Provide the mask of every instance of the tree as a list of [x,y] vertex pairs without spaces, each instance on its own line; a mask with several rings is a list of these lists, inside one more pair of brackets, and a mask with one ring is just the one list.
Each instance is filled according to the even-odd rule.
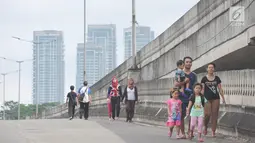
[[[5,107],[5,111],[6,119],[13,120],[17,120],[18,118],[18,102],[10,101],[8,101],[4,103]],[[26,105],[24,104],[20,104],[20,119],[26,119],[26,117],[31,117],[35,114],[36,110],[36,105],[30,104]],[[61,103],[45,103],[41,105],[38,105],[38,114],[40,115],[45,109],[59,105]],[[3,111],[0,111],[0,116],[4,115],[3,114]]]

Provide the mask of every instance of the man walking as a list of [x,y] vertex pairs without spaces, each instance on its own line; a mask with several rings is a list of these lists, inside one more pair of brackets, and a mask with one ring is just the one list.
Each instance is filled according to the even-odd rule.
[[84,112],[84,119],[87,120],[88,120],[89,114],[89,105],[91,102],[91,91],[89,87],[88,86],[88,82],[86,81],[85,80],[83,84],[85,85],[79,90],[79,93],[78,98],[79,96],[80,109],[79,113],[80,115],[80,119],[82,119],[82,116]]
[[[190,90],[191,88],[192,92],[188,92],[182,93],[179,97],[182,102],[182,109],[181,126],[182,138],[186,138],[185,131],[185,126],[184,119],[186,115],[186,109],[188,106],[189,101],[190,93],[193,93],[193,85],[196,83],[197,83],[197,75],[193,72],[191,72],[192,63],[193,59],[191,57],[187,56],[188,57],[184,57],[183,62],[184,60],[184,71],[186,75],[187,78],[186,79],[184,82],[179,82],[175,81],[175,86],[184,86],[185,88],[186,83],[190,82],[189,83],[189,88]],[[190,130],[190,125],[188,127],[188,134]],[[190,124],[190,120],[189,123]]]
[[74,86],[72,86],[74,85],[70,86],[70,90],[71,90],[67,95],[66,103],[68,106],[68,112],[69,118],[71,121],[74,117],[75,111],[75,105],[76,107],[78,102],[77,95],[74,91]]

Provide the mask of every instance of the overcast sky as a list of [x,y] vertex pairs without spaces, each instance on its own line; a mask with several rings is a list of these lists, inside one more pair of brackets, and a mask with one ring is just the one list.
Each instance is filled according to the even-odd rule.
[[[60,30],[64,32],[66,74],[65,83],[66,92],[68,91],[71,84],[75,84],[76,64],[76,44],[83,41],[83,16],[83,0],[0,0],[0,56],[18,60],[32,59],[32,45],[29,43],[18,41],[10,37],[15,36],[22,37],[23,39],[32,40],[33,36],[33,31],[38,30]],[[150,26],[155,32],[156,36],[165,31],[169,27],[200,0],[136,0],[137,18],[139,25]],[[131,26],[131,0],[87,0],[87,24],[116,24],[117,28],[117,64],[122,64],[124,55],[123,36],[123,29]],[[27,62],[22,64],[21,81],[21,103],[31,103],[32,85],[32,62]],[[18,97],[18,74],[14,73],[6,76],[6,101],[11,100],[17,101]],[[0,73],[12,71],[18,69],[18,65],[14,63],[0,60]],[[3,92],[2,84],[0,84],[0,101],[2,105],[2,90]],[[0,81],[3,81],[1,76]]]

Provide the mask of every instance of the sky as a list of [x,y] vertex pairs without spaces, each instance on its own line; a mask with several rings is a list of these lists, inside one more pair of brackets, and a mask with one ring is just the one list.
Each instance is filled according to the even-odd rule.
[[[32,44],[25,42],[16,40],[11,38],[12,36],[21,37],[22,39],[31,40],[33,39],[33,31],[42,30],[59,30],[64,32],[65,58],[65,92],[68,92],[70,85],[75,84],[76,68],[76,49],[77,43],[83,43],[84,19],[84,0],[4,0],[0,0],[0,57],[4,57],[17,60],[23,60],[32,59]],[[162,33],[198,2],[200,0],[136,0],[136,15],[138,24],[144,26],[150,26],[157,36]],[[132,10],[132,0],[87,0],[87,19],[86,17],[87,24],[116,24],[117,30],[117,65],[121,64],[124,60],[123,29],[131,26]],[[32,103],[32,62],[28,61],[21,64],[21,102],[27,104]],[[17,101],[18,99],[18,73],[13,73],[6,76],[6,101],[12,100]],[[0,73],[18,70],[18,64],[8,61],[0,60]],[[0,104],[3,102],[3,84],[0,83]],[[0,82],[3,80],[1,76]]]

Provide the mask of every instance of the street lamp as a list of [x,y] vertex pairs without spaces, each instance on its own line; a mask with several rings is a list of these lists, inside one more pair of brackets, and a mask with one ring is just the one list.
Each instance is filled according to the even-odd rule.
[[19,67],[19,71],[18,69],[19,74],[19,78],[18,91],[18,120],[20,120],[20,97],[21,91],[20,93],[21,87],[20,88],[21,82],[21,64],[24,62],[28,61],[32,61],[32,59],[19,61],[17,60],[9,59],[4,57],[0,57],[1,58],[5,60],[18,63]]
[[132,0],[132,50],[133,64],[133,68],[135,69],[137,68],[136,63],[136,23],[137,25],[136,17],[135,2],[135,0]]
[[[21,37],[12,36],[12,38],[17,40],[31,43],[35,45],[45,44],[55,42],[56,40],[56,39],[45,42],[37,42],[33,41],[20,38]],[[37,91],[36,98],[36,119],[38,116],[38,101],[39,103],[38,98],[38,93]],[[20,61],[21,63],[23,62],[21,61]]]
[[18,70],[14,71],[13,71],[5,73],[1,73],[1,74],[3,77],[3,118],[5,121],[5,76],[10,74],[18,72]]

